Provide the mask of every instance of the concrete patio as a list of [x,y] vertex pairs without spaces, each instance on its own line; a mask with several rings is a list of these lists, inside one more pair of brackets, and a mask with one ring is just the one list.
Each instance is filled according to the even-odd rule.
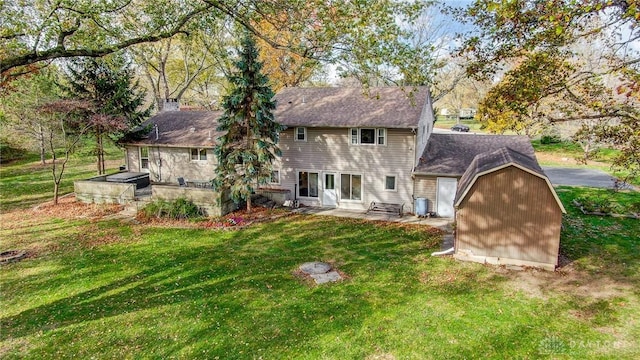
[[375,221],[386,221],[403,223],[408,224],[426,225],[438,228],[444,231],[448,232],[452,231],[453,218],[441,218],[437,217],[429,218],[420,218],[414,215],[406,214],[401,217],[394,215],[368,214],[363,211],[338,209],[334,208],[308,207],[301,207],[292,211],[294,212],[304,214],[308,214],[354,218]]

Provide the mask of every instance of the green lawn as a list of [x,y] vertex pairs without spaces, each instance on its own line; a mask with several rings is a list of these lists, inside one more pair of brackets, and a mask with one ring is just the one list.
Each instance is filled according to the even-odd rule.
[[578,143],[571,141],[564,141],[557,143],[547,144],[543,144],[539,140],[532,140],[532,144],[536,152],[540,165],[571,167],[579,167],[599,169],[619,178],[624,179],[635,185],[640,186],[640,176],[629,178],[629,172],[623,169],[616,168],[612,168],[611,164],[619,153],[618,150],[607,148],[601,148],[594,154],[587,165],[579,164],[576,159],[583,157],[583,151]]
[[[434,123],[434,127],[439,128],[449,129],[453,126],[458,123],[457,119],[451,117],[451,118],[443,116],[438,116],[436,122]],[[461,124],[469,126],[471,132],[486,132],[481,128],[481,124],[474,119],[460,119]]]
[[[0,165],[0,212],[30,207],[52,199],[53,195],[53,180],[51,170],[51,160],[47,160],[47,165],[41,165],[38,156],[31,154],[24,159]],[[73,192],[73,180],[86,179],[97,174],[94,156],[73,156],[67,165],[61,184],[60,195]],[[115,172],[122,163],[123,155],[122,151],[114,147],[107,148],[108,172]]]
[[[170,228],[89,217],[96,206],[63,203],[59,211],[31,210],[31,205],[50,199],[48,170],[29,160],[1,167],[0,251],[25,248],[31,257],[15,263],[0,265],[0,359],[29,358],[46,359],[81,358],[322,359],[527,358],[640,359],[640,220],[584,216],[570,202],[580,196],[612,195],[605,190],[561,187],[558,191],[569,213],[565,217],[560,251],[569,264],[557,272],[510,272],[500,268],[428,256],[440,247],[440,233],[426,229],[325,217],[295,216],[234,231],[186,228]],[[340,283],[315,286],[293,274],[301,263],[316,260],[329,261],[348,277]],[[71,192],[73,179],[94,175],[92,158],[75,159],[64,189]],[[639,193],[615,193],[615,201],[625,204],[639,201]]]
[[[439,248],[440,234],[423,228],[411,228],[329,217],[295,216],[234,231],[153,227],[100,220],[49,217],[26,210],[3,215],[0,248],[29,248],[32,258],[0,267],[0,357],[51,359],[71,358],[298,359],[405,359],[448,358],[452,359],[517,358],[634,359],[640,357],[640,252],[638,248],[639,220],[586,217],[577,213],[568,202],[582,190],[566,189],[559,191],[569,211],[565,221],[561,250],[576,264],[571,272],[508,272],[502,269],[427,255]],[[298,264],[315,260],[331,261],[348,279],[332,285],[313,286],[293,274]],[[594,294],[582,290],[603,281],[620,291]],[[541,280],[539,296],[522,287],[521,277]],[[573,278],[564,288],[553,285]]]

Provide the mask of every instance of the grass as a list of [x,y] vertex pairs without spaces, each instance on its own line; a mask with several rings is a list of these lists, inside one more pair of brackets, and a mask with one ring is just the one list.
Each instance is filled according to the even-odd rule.
[[598,169],[611,174],[620,179],[624,179],[633,185],[640,186],[640,176],[630,177],[630,172],[624,169],[613,168],[611,164],[619,154],[618,150],[607,148],[601,148],[596,152],[586,165],[578,163],[576,159],[583,158],[583,151],[578,143],[571,141],[562,141],[558,143],[546,144],[542,144],[539,139],[531,141],[541,166],[548,166],[577,167]]
[[[437,116],[437,120],[434,124],[435,128],[440,128],[449,129],[453,126],[458,123],[457,119],[444,116]],[[482,125],[474,119],[460,119],[461,124],[469,126],[471,132],[486,132],[482,129]]]
[[[40,164],[38,154],[30,154],[23,159],[0,165],[0,212],[30,207],[53,199],[53,183],[50,160],[44,165]],[[61,184],[60,195],[73,192],[73,180],[86,179],[96,175],[95,158],[88,155],[72,157],[66,168]],[[114,147],[108,147],[107,152],[107,173],[114,172],[122,162],[122,151]]]
[[572,203],[573,199],[584,197],[605,197],[621,207],[628,208],[634,203],[640,203],[640,192],[612,192],[611,190],[575,187],[560,187],[557,192],[568,212],[564,220],[563,240],[561,244],[561,251],[575,259],[575,264],[581,269],[587,270],[594,274],[603,274],[614,277],[622,276],[640,289],[640,221],[636,219],[606,217],[591,215],[582,215],[578,209]]
[[[45,359],[79,358],[326,359],[522,358],[631,359],[640,358],[640,220],[582,215],[570,202],[577,197],[611,195],[607,190],[563,187],[557,190],[568,211],[563,222],[561,252],[569,264],[556,273],[530,271],[519,273],[484,265],[428,256],[439,248],[440,233],[420,228],[325,217],[294,216],[233,231],[153,226],[94,217],[103,207],[75,204],[71,211],[30,210],[31,205],[49,199],[46,172],[30,160],[1,167],[0,250],[25,249],[31,255],[25,260],[0,266],[0,359],[32,358]],[[317,287],[294,274],[298,265],[311,260],[330,261],[347,277],[341,282]],[[76,158],[68,179],[93,176],[93,160]],[[638,201],[639,193],[614,193],[616,203],[627,204]]]
[[[327,217],[295,216],[234,231],[157,227],[90,218],[55,217],[28,210],[3,215],[4,227],[0,230],[1,248],[28,248],[32,258],[0,267],[0,358],[58,359],[71,357],[84,358],[323,359],[524,358],[634,359],[640,357],[640,279],[637,220],[584,217],[569,205],[570,200],[588,190],[564,188],[559,192],[569,211],[562,236],[562,250],[579,268],[572,272],[551,273],[525,272],[520,276],[547,279],[541,286],[544,296],[535,296],[524,290],[514,274],[494,267],[428,256],[439,248],[440,234],[423,227],[411,227]],[[299,264],[316,260],[331,262],[348,277],[342,282],[317,287],[293,274]],[[605,296],[578,290],[604,279],[614,288],[624,289]],[[553,287],[553,282],[577,279],[564,287]]]

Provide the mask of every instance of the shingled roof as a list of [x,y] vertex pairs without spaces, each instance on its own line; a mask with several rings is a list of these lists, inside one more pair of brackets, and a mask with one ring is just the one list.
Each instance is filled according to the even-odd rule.
[[455,206],[459,205],[478,178],[488,173],[510,166],[514,166],[529,173],[544,179],[563,213],[565,209],[557,196],[548,178],[534,156],[524,154],[508,147],[501,147],[496,150],[479,154],[475,156],[471,163],[459,181],[456,194],[454,201]]
[[285,88],[276,95],[277,105],[275,112],[276,121],[283,125],[290,126],[321,127],[376,127],[399,128],[413,128],[417,126],[425,104],[429,95],[427,87],[417,87],[415,93],[410,94],[414,88],[389,87],[369,88],[369,95],[365,95],[363,88],[327,87],[316,88]]
[[455,134],[452,134],[432,133],[426,147],[415,170],[415,174],[452,176],[457,177],[462,175],[467,169],[477,155],[493,151],[503,147],[508,147],[520,153],[535,159],[534,150],[529,139],[525,136],[503,135]]
[[[157,145],[183,147],[212,147],[215,143],[216,139],[224,133],[216,131],[218,124],[217,119],[224,113],[221,111],[166,111],[158,114],[147,120],[142,126],[152,125],[151,131],[142,140],[126,142],[127,144],[140,145]],[[157,139],[155,127],[157,127]]]

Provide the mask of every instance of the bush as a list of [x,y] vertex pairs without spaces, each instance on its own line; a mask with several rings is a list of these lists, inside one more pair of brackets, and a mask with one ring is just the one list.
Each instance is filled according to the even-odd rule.
[[542,135],[540,141],[541,144],[551,144],[560,143],[561,141],[560,135],[558,134],[544,134],[546,135]]
[[585,197],[580,197],[576,199],[582,206],[585,211],[589,212],[612,213],[618,210],[617,204],[607,197],[603,196],[587,196]]
[[143,216],[146,218],[156,217],[161,218],[184,219],[197,218],[204,216],[203,211],[191,201],[183,198],[178,199],[170,202],[163,200],[157,200],[147,205],[142,211]]
[[4,164],[17,160],[23,159],[28,155],[28,151],[24,149],[17,147],[11,145],[5,142],[0,141],[0,162]]

